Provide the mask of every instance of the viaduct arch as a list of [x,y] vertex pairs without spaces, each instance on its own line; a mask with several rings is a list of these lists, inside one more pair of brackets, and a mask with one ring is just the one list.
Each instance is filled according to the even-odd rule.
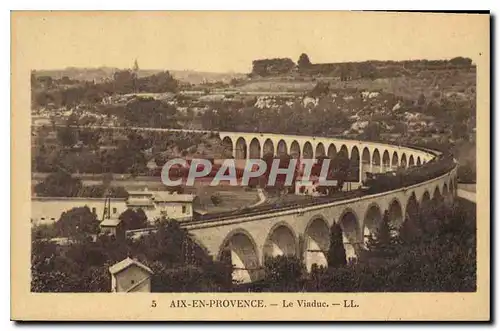
[[[413,185],[386,192],[362,196],[349,199],[275,210],[261,214],[243,214],[228,218],[181,224],[217,259],[229,258],[234,267],[233,278],[241,282],[252,282],[262,276],[263,265],[266,257],[282,255],[297,256],[303,260],[308,270],[315,264],[319,266],[327,266],[328,262],[327,256],[330,242],[330,229],[334,222],[339,224],[343,230],[345,250],[348,258],[355,259],[365,246],[366,237],[375,233],[386,211],[393,226],[400,227],[406,219],[413,222],[426,221],[425,214],[438,204],[451,204],[456,194],[456,166],[448,172]],[[325,155],[333,157],[344,152],[353,165],[355,160],[359,169],[380,172],[390,171],[398,167],[419,166],[436,157],[437,152],[372,142],[342,140],[342,139],[247,133],[228,133],[221,132],[220,136],[224,146],[232,146],[233,156],[237,158],[266,153],[284,153],[315,157]]]

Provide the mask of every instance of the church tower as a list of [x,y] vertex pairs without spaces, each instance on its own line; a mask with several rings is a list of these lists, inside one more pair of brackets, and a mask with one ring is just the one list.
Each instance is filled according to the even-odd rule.
[[133,67],[133,71],[136,75],[138,73],[139,69],[139,67],[137,59],[137,57],[134,61]]

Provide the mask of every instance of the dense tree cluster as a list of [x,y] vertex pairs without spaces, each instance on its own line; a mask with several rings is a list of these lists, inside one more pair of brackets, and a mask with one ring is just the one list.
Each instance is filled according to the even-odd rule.
[[[410,74],[414,74],[422,70],[448,70],[453,69],[468,68],[472,66],[472,61],[470,58],[458,57],[448,60],[420,60],[398,61],[376,61],[374,60],[359,62],[327,63],[311,63],[309,56],[303,52],[299,58],[296,66],[301,74],[315,76],[337,76],[342,81],[362,78],[371,79],[402,76]],[[295,65],[291,59],[265,59],[253,61],[253,67],[252,74],[264,77],[285,75],[291,73]]]
[[[32,250],[32,290],[39,292],[54,292],[109,291],[110,285],[108,267],[128,256],[144,262],[153,269],[152,290],[160,292],[189,291],[264,291],[379,292],[391,291],[396,292],[435,292],[476,291],[476,241],[475,204],[460,199],[451,206],[445,206],[442,200],[431,206],[422,206],[419,212],[406,219],[399,231],[395,232],[386,211],[376,231],[369,237],[365,248],[358,248],[358,259],[356,263],[347,263],[343,240],[342,227],[337,224],[332,225],[330,236],[330,247],[327,254],[328,268],[313,265],[310,275],[306,271],[301,258],[290,256],[266,257],[263,269],[263,279],[251,284],[232,284],[231,277],[232,269],[226,258],[217,263],[174,221],[161,220],[157,225],[158,230],[137,240],[98,236],[95,242],[89,239],[88,235],[97,233],[96,219],[87,208],[76,208],[63,215],[57,224],[56,233],[68,235],[73,240],[70,244],[59,246],[46,240],[47,233],[34,232]],[[125,219],[131,212],[125,212],[121,217]]]
[[[330,98],[325,98],[319,101],[319,105],[313,109],[308,108],[300,101],[296,101],[291,104],[284,104],[278,108],[271,111],[250,106],[250,107],[235,102],[222,108],[210,109],[203,113],[201,120],[205,129],[232,131],[255,132],[274,132],[305,135],[322,135],[326,136],[338,134],[341,130],[349,127],[350,123],[347,114],[333,107]],[[325,122],[325,118],[330,119]]]
[[[266,260],[264,279],[238,290],[261,292],[277,291],[282,292],[410,292],[476,292],[476,241],[475,204],[462,200],[450,208],[443,206],[422,212],[419,221],[421,234],[418,240],[405,240],[391,232],[391,225],[387,225],[387,219],[377,232],[377,236],[371,239],[368,250],[360,252],[357,263],[347,264],[342,243],[342,231],[340,227],[333,226],[331,233],[331,242],[328,256],[329,268],[314,266],[308,276],[304,267],[297,258],[280,256]],[[422,225],[434,219],[436,223],[431,229]]]
[[330,233],[330,244],[327,259],[328,257],[328,266],[331,268],[335,268],[344,266],[347,264],[346,253],[344,248],[343,237],[343,232],[341,227],[338,223],[334,223],[331,228]]
[[460,182],[467,183],[476,183],[476,173],[475,164],[472,164],[472,162],[466,162],[465,164],[461,165],[458,169],[458,174],[457,174],[460,181]]
[[136,210],[132,209],[128,209],[123,212],[119,217],[122,223],[123,227],[127,230],[139,229],[148,227],[148,221],[147,216],[143,210],[139,208]]
[[[193,148],[212,139],[211,135],[178,132],[167,135],[160,132],[138,132],[131,130],[114,133],[110,130],[88,128],[62,127],[56,129],[57,136],[55,140],[48,137],[51,132],[52,128],[43,128],[38,131],[32,157],[32,169],[36,172],[55,172],[63,170],[69,173],[79,173],[92,174],[113,173],[139,175],[160,175],[147,167],[147,162],[153,159],[160,168],[169,157],[178,156],[189,151],[193,152]],[[60,196],[94,196],[108,187],[96,186],[91,190],[97,193],[79,192],[80,188],[72,184],[65,188],[60,189],[66,193]],[[41,185],[36,191],[40,195],[47,195],[44,191],[45,186]],[[72,193],[67,193],[73,187]]]
[[81,180],[75,177],[63,169],[57,169],[55,172],[51,173],[41,182],[35,185],[34,192],[37,196],[44,197],[79,197],[98,198],[108,196],[118,198],[125,198],[129,196],[127,192],[122,186],[110,186],[110,182],[101,184],[84,186]]
[[123,119],[125,120],[125,124],[129,126],[149,127],[176,128],[176,115],[177,111],[175,107],[168,105],[167,103],[149,98],[143,98],[141,99],[137,99],[132,101],[127,104],[124,110]]
[[298,68],[299,66],[299,70],[303,70],[309,68],[311,64],[311,62],[307,54],[303,53],[302,53],[299,58],[297,62]]
[[31,288],[33,292],[109,292],[111,288],[110,275],[108,269],[113,264],[122,260],[127,257],[135,258],[149,266],[154,272],[152,280],[152,291],[156,292],[201,291],[218,291],[231,289],[231,266],[220,262],[216,262],[199,246],[195,243],[187,232],[181,228],[177,222],[169,220],[161,220],[157,226],[159,230],[144,237],[140,240],[136,241],[129,239],[120,240],[106,235],[97,237],[95,242],[89,239],[82,239],[67,245],[57,245],[49,241],[41,239],[34,239],[32,245],[32,275]]
[[275,58],[273,59],[269,59],[255,60],[252,62],[253,66],[252,70],[252,74],[255,75],[264,77],[269,76],[286,74],[290,72],[295,67],[295,63],[289,58]]
[[75,207],[63,213],[57,222],[50,224],[46,224],[36,225],[32,227],[32,240],[44,240],[50,238],[60,237],[76,239],[80,240],[92,235],[96,235],[99,230],[99,219],[100,215],[97,215],[91,212],[89,208],[85,206],[86,207]]
[[57,171],[59,172],[52,173],[45,178],[45,180],[35,186],[35,193],[40,196],[49,196],[60,197],[69,196],[67,197],[77,196],[82,188],[82,184],[80,180],[73,178],[71,174],[65,171]]
[[[32,108],[46,107],[52,104],[55,108],[66,107],[72,107],[81,104],[93,104],[100,103],[104,97],[115,94],[175,92],[178,87],[178,83],[168,71],[163,72],[150,76],[139,78],[132,70],[125,70],[115,72],[111,81],[102,83],[84,82],[77,82],[65,80],[59,81],[47,76],[36,77],[32,74]],[[64,86],[73,82],[69,87]]]

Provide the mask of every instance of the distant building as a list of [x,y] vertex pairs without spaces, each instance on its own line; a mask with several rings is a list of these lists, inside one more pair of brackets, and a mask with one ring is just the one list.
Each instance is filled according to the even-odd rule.
[[149,220],[152,220],[163,217],[175,219],[181,221],[191,219],[193,215],[193,204],[196,198],[194,195],[188,194],[182,194],[172,193],[165,191],[129,191],[129,197],[127,201],[127,208],[137,209],[141,208],[146,214]]
[[[73,208],[87,206],[91,212],[95,214],[98,219],[101,219],[105,211],[105,204],[103,198],[92,198],[70,197],[32,197],[31,210],[31,220],[34,225],[41,224],[49,224],[58,221],[63,212],[65,212]],[[111,218],[117,218],[121,213],[127,209],[126,200],[125,198],[112,198],[110,214]]]
[[111,292],[124,292],[128,293],[133,292],[151,292],[151,276],[153,275],[153,271],[143,264],[128,257],[127,258],[115,264],[108,269],[111,275]]
[[125,230],[121,221],[119,218],[112,218],[110,219],[104,219],[100,224],[100,228],[101,234],[110,234],[115,236],[116,237],[123,237],[125,233]]
[[159,192],[155,192],[154,201],[157,209],[161,215],[168,218],[181,219],[192,218],[193,214],[193,204],[195,197],[194,195],[186,194],[179,194],[163,191]]
[[[148,220],[153,221],[158,218],[164,217],[184,221],[192,220],[193,214],[193,204],[196,200],[196,195],[171,193],[166,191],[129,191],[129,198],[111,198],[110,203],[109,212],[106,208],[104,198],[57,197],[32,197],[31,210],[31,221],[33,225],[54,223],[59,220],[62,213],[76,207],[83,207],[87,206],[91,212],[95,214],[97,219],[102,220],[103,216],[107,211],[110,215],[109,219],[117,219],[121,213],[130,208],[135,210],[141,208],[147,216]],[[111,220],[104,224],[106,231],[110,230]]]

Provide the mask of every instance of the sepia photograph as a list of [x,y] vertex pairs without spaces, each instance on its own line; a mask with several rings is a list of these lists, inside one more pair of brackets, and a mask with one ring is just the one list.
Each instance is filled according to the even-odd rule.
[[[143,306],[135,313],[117,308],[87,318],[148,319],[176,319],[182,309],[183,319],[206,319],[212,308],[220,319],[227,319],[228,309],[244,308],[241,319],[331,319],[344,313],[348,320],[393,319],[489,319],[489,113],[489,14],[330,12],[73,12],[12,12],[13,60],[13,93],[24,101],[12,102],[13,126],[13,176],[20,185],[13,192],[12,218],[13,266],[13,302],[25,298],[17,305],[54,300],[110,300]],[[70,307],[48,314],[13,309],[26,319],[76,318]],[[384,316],[362,315],[380,297],[394,302]],[[426,300],[439,302],[440,309],[423,306],[420,314],[410,306]],[[458,299],[470,303],[443,313],[446,304]]]

